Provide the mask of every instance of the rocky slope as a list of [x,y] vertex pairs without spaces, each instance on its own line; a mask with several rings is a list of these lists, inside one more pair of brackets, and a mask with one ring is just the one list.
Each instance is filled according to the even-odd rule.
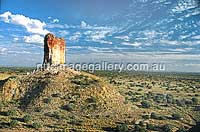
[[[71,69],[66,69],[66,70],[53,73],[49,71],[40,71],[33,74],[23,76],[19,77],[11,77],[1,82],[2,84],[0,88],[2,96],[1,100],[5,102],[15,102],[10,108],[17,109],[18,113],[18,117],[21,116],[21,117],[25,114],[31,114],[33,121],[41,122],[43,126],[40,130],[67,130],[71,129],[82,130],[101,130],[114,128],[116,124],[125,122],[125,118],[127,122],[134,122],[136,118],[135,118],[134,114],[136,110],[132,108],[129,104],[127,104],[123,96],[122,96],[116,91],[112,85],[106,83],[100,78],[96,76],[83,72],[78,72]],[[24,127],[28,125],[27,123],[20,123],[17,128],[18,129],[24,128],[27,129],[32,129],[28,127]],[[6,117],[3,118],[7,121]]]

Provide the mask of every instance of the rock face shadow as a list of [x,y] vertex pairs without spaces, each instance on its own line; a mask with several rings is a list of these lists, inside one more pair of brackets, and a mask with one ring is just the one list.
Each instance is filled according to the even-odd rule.
[[40,97],[40,95],[43,91],[48,83],[44,81],[45,82],[40,82],[40,81],[38,82],[29,89],[31,90],[27,90],[27,91],[21,99],[20,97],[20,107],[21,109],[25,109],[30,105],[34,104],[34,101]]

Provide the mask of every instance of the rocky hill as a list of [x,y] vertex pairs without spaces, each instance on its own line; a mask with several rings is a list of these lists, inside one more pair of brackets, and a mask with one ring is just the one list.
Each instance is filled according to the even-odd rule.
[[[9,122],[13,118],[19,121],[18,124],[14,130],[32,130],[34,128],[33,123],[36,122],[42,125],[39,130],[57,130],[80,130],[85,131],[94,130],[98,131],[105,130],[111,130],[115,129],[116,125],[121,123],[128,122],[134,122],[136,119],[134,113],[138,112],[133,108],[125,101],[124,97],[119,94],[112,85],[107,83],[102,79],[96,76],[83,72],[78,72],[71,69],[67,69],[63,71],[53,72],[47,71],[39,71],[33,74],[26,75],[22,76],[14,76],[0,82],[1,95],[1,99],[7,107],[6,107],[1,111],[4,112],[8,111],[8,109],[15,110],[16,114],[9,118],[3,114],[1,114],[2,121],[4,121],[0,123]],[[23,117],[26,115],[30,115],[32,119],[28,122],[23,122]],[[4,129],[8,129],[9,125],[1,125]]]

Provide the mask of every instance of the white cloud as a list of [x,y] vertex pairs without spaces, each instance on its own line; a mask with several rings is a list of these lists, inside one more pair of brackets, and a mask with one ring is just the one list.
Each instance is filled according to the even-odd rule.
[[149,39],[152,39],[156,37],[158,35],[164,34],[153,30],[146,30],[141,32]]
[[8,48],[7,50],[7,48],[0,47],[0,56],[2,53],[2,55],[7,53]]
[[9,12],[6,12],[0,15],[0,20],[5,22],[8,23],[10,22],[9,16],[13,15]]
[[59,36],[64,37],[70,33],[64,30],[61,30],[57,33],[59,33]]
[[169,51],[180,52],[178,53],[182,52],[185,52],[190,51],[194,48],[176,48],[174,49],[169,49]]
[[77,46],[69,46],[66,48],[71,49],[81,49],[85,47]]
[[109,30],[97,30],[93,31],[89,30],[85,32],[84,31],[84,35],[88,36],[86,37],[86,41],[90,41],[106,44],[112,44],[112,42],[110,41],[105,40],[106,36],[108,36],[111,31]]
[[0,38],[4,38],[4,36],[2,35],[0,35]]
[[200,35],[198,35],[196,36],[191,37],[194,39],[200,39]]
[[94,52],[103,53],[109,53],[114,52],[108,48],[104,48],[94,47],[88,47],[87,49]]
[[182,43],[178,41],[166,40],[163,39],[163,40],[158,41],[163,45],[180,45]]
[[24,41],[27,43],[31,43],[42,44],[44,40],[42,36],[37,34],[33,34],[35,35],[25,36],[24,37]]
[[178,13],[182,12],[186,10],[193,9],[199,6],[198,1],[199,0],[180,0],[177,2],[177,6],[175,6],[172,10],[173,12],[177,12]]
[[11,13],[12,12],[6,12],[0,15],[0,20],[4,21],[5,23],[9,23],[22,26],[26,28],[27,32],[37,34],[44,35],[48,33],[49,31],[46,29],[43,28],[46,26],[45,22],[41,22],[40,20],[36,19],[32,19],[23,15],[17,14],[16,15]]
[[100,30],[90,31],[90,30],[83,33],[86,35],[87,35],[86,41],[92,41],[102,43],[108,44],[112,44],[112,42],[110,41],[106,41],[105,38],[113,31],[107,30]]
[[86,31],[83,33],[85,35],[89,35],[93,33],[91,32],[93,31],[90,30]]
[[20,39],[18,37],[14,37],[13,40],[15,42],[16,42]]
[[66,26],[61,24],[55,23],[50,23],[45,26],[48,28],[58,28],[62,29],[66,28]]
[[129,39],[129,36],[117,36],[114,38],[120,39],[125,41],[129,41],[130,37]]
[[82,28],[86,28],[87,27],[87,23],[83,21],[81,21],[81,26]]
[[138,47],[142,45],[142,43],[136,42],[132,43],[128,42],[122,42],[123,45],[127,45],[131,46]]
[[79,32],[75,32],[72,37],[71,35],[69,38],[70,41],[78,41],[81,36],[81,33]]
[[187,46],[199,45],[200,44],[200,40],[198,41],[181,41],[171,40],[167,40],[161,39],[163,40],[159,40],[155,42],[162,44],[160,45],[189,45]]
[[97,40],[105,38],[106,36],[109,32],[110,31],[102,31],[104,30],[100,31],[92,32],[91,36],[89,37],[93,40]]
[[59,19],[54,19],[53,18],[52,23],[58,23],[59,21]]
[[196,15],[200,15],[200,10],[199,9],[194,11],[192,13],[188,13],[188,14],[184,16],[186,17],[190,17]]
[[[110,41],[109,41],[98,39],[100,40],[96,39],[98,40],[93,40],[92,41],[97,42],[103,44],[114,44]],[[87,41],[91,41],[91,40],[85,40]]]

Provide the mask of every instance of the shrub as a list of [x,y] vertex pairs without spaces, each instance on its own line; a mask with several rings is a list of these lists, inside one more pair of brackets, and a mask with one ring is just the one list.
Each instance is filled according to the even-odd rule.
[[147,124],[147,128],[148,130],[159,131],[159,127],[155,125],[151,124]]
[[196,105],[198,104],[198,99],[194,97],[192,99],[193,104]]
[[159,119],[160,116],[153,112],[152,112],[150,116],[152,119]]
[[58,119],[62,119],[63,117],[58,111],[54,111],[51,115],[50,113],[50,116],[55,118]]
[[186,132],[186,129],[184,127],[182,127],[180,128],[175,132]]
[[95,104],[88,104],[87,107],[87,109],[94,110],[98,109],[97,108],[97,105]]
[[141,104],[143,108],[150,108],[151,104],[150,103],[146,101],[142,101]]
[[135,125],[134,130],[134,131],[139,132],[147,132],[147,129],[143,127],[142,127],[139,125]]
[[133,102],[139,102],[141,100],[137,97],[132,97],[131,100]]
[[153,99],[154,101],[158,103],[162,103],[164,98],[164,95],[162,94],[158,94],[154,96]]
[[144,89],[140,88],[139,87],[138,91],[142,91]]
[[173,113],[172,116],[173,119],[175,120],[179,120],[183,117],[178,113]]
[[10,109],[12,110],[8,110],[6,113],[7,116],[13,116],[17,115],[17,111],[14,109]]
[[57,94],[52,94],[52,97],[61,97],[61,94],[59,93],[55,93]]
[[70,123],[74,125],[81,125],[83,122],[83,120],[79,119],[71,119]]
[[166,117],[161,115],[160,117],[159,115],[159,120],[166,120]]
[[145,119],[149,119],[151,117],[148,115],[142,115],[142,118]]
[[80,75],[78,75],[73,78],[72,79],[72,83],[76,83],[75,84],[80,86],[80,88],[85,88],[87,85],[94,84],[97,82],[98,82],[98,80],[90,78],[91,77]]
[[3,102],[0,101],[0,111],[2,111],[4,106]]
[[34,127],[32,128],[38,129],[42,127],[42,125],[38,122],[34,122],[32,126]]
[[163,126],[162,129],[164,132],[172,132],[173,127],[169,124],[167,124]]
[[31,116],[30,115],[26,115],[23,117],[23,121],[26,123],[32,120]]
[[118,126],[117,124],[116,131],[119,132],[128,132],[129,130],[128,131],[128,126],[125,124],[119,124]]
[[173,103],[174,98],[173,95],[169,94],[168,95],[167,93],[166,98],[167,103]]
[[42,101],[45,101],[43,102],[47,104],[51,103],[52,99],[53,98],[48,97],[50,98],[46,98]]
[[43,110],[42,107],[37,107],[33,110],[36,112],[41,112]]
[[75,107],[76,106],[72,103],[69,103],[69,104],[62,106],[62,109],[69,111],[72,111]]
[[10,127],[16,127],[18,123],[18,121],[16,120],[12,120],[10,123]]
[[194,103],[192,102],[194,101],[186,99],[185,102],[186,105],[189,106]]
[[145,122],[144,121],[140,121],[138,125],[142,127],[146,126],[145,125]]
[[178,100],[177,98],[176,103],[177,105],[183,107],[185,106],[185,101],[183,100]]
[[86,101],[88,103],[96,103],[97,99],[94,97],[89,97],[91,98],[87,98]]

